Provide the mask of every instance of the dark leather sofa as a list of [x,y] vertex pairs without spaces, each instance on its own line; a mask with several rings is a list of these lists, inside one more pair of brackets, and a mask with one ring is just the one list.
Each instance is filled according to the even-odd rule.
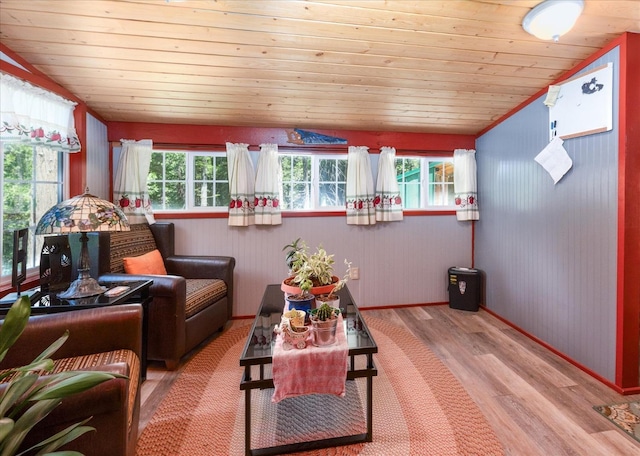
[[[236,261],[233,257],[219,256],[198,256],[176,255],[175,250],[175,225],[170,222],[157,222],[153,224],[133,224],[130,232],[99,233],[99,280],[124,280],[153,279],[150,291],[153,301],[149,306],[148,341],[148,359],[163,361],[168,369],[176,369],[183,356],[216,332],[221,331],[232,316],[233,300],[233,273]],[[122,258],[138,256],[156,249],[160,250],[168,275],[154,275],[150,276],[125,274]]]
[[[29,433],[24,448],[50,437],[62,429],[92,416],[87,425],[96,428],[96,432],[90,432],[67,444],[64,449],[74,450],[90,456],[135,456],[140,408],[140,363],[142,332],[142,307],[137,303],[43,315],[32,316],[22,335],[10,349],[0,365],[0,369],[22,366],[31,362],[53,342],[69,330],[69,338],[53,356],[55,363],[53,372],[80,369],[100,370],[126,375],[128,379],[112,379],[84,392],[68,397]],[[0,383],[0,389],[6,388],[6,384]]]

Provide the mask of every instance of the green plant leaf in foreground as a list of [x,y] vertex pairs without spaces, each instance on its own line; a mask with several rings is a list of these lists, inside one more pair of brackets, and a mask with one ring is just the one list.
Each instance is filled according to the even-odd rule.
[[[116,377],[116,375],[110,373],[91,371],[86,372],[74,372],[74,375],[57,383],[48,385],[33,396],[33,400],[39,401],[43,400],[61,398],[84,391],[106,381]],[[118,375],[118,377],[124,377]]]
[[61,452],[54,452],[64,445],[74,440],[84,434],[91,431],[95,431],[95,428],[83,425],[91,419],[87,417],[87,419],[79,423],[74,424],[68,427],[45,440],[22,452],[18,456],[29,453],[34,450],[40,450],[35,455],[70,454],[80,454],[82,453],[65,451]]
[[7,435],[10,433],[14,426],[14,421],[10,418],[4,417],[0,419],[0,442],[3,442]]
[[5,317],[4,322],[0,328],[0,363],[4,358],[8,350],[15,342],[19,338],[27,324],[31,309],[31,305],[29,297],[23,294],[11,307]]
[[10,383],[0,398],[0,416],[5,417],[8,410],[15,405],[18,400],[32,387],[39,377],[37,374],[29,374]]
[[23,413],[16,421],[13,429],[0,444],[2,450],[0,456],[10,456],[15,455],[28,433],[35,425],[52,411],[62,401],[59,399],[54,399],[50,400],[45,400],[36,402]]

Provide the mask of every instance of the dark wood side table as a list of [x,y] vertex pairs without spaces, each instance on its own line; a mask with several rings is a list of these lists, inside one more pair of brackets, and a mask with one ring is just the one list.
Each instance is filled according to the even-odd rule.
[[[127,281],[100,282],[100,284],[110,289],[120,286],[130,287],[126,291],[116,296],[110,296],[106,294],[102,294],[85,298],[71,299],[61,299],[56,296],[58,291],[49,293],[45,292],[35,293],[31,298],[31,315],[37,315],[78,310],[124,304],[141,304],[143,309],[141,352],[141,377],[142,381],[146,380],[147,366],[148,311],[149,306],[152,299],[150,295],[150,288],[153,283],[152,279],[151,280]],[[0,309],[0,318],[4,317],[11,305],[3,305]]]

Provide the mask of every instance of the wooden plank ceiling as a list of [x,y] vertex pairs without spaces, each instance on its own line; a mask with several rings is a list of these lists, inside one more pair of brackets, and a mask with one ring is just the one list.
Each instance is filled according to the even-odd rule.
[[556,43],[537,40],[521,28],[522,19],[538,0],[417,0],[315,0],[311,1],[231,0],[131,0],[123,1],[63,0],[0,0],[0,39],[3,44],[76,95],[105,120],[317,129],[341,129],[476,134],[625,31],[640,31],[640,1],[586,0],[584,11],[573,30]]

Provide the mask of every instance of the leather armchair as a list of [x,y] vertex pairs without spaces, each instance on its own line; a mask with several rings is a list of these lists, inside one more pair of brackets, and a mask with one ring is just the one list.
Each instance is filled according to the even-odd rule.
[[[55,364],[54,372],[75,369],[97,359],[106,362],[85,369],[101,370],[127,375],[129,379],[112,379],[84,392],[68,397],[29,433],[25,446],[42,441],[70,425],[91,417],[87,425],[97,428],[95,432],[90,432],[67,444],[64,448],[78,451],[90,456],[134,456],[137,438],[140,407],[140,363],[142,332],[142,307],[138,303],[42,315],[32,316],[24,332],[9,351],[0,365],[0,369],[22,366],[30,362],[68,329],[70,333],[69,338],[53,356],[54,360],[66,359],[64,363]],[[6,388],[6,384],[0,384],[0,388]]]
[[[201,256],[179,255],[175,254],[175,225],[170,222],[157,222],[151,225],[144,224],[132,225],[131,232],[109,233],[100,233],[100,259],[99,272],[101,281],[153,279],[153,284],[149,290],[154,302],[149,305],[148,359],[163,361],[168,369],[176,369],[183,356],[217,331],[222,331],[232,315],[233,301],[233,273],[236,259],[224,256]],[[123,258],[146,253],[156,248],[161,252],[168,275],[133,275],[124,273]]]

